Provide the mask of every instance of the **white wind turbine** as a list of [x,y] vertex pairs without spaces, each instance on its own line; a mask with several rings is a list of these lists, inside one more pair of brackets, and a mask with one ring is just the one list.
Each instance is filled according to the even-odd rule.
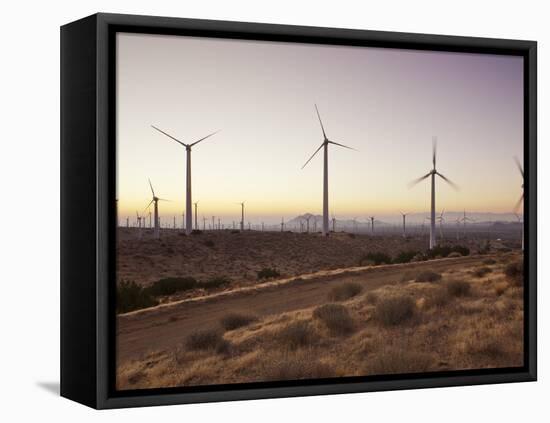
[[160,235],[160,218],[158,212],[158,201],[169,201],[169,200],[158,198],[155,194],[151,181],[149,179],[149,183],[151,191],[153,195],[153,197],[151,201],[146,208],[145,211],[147,211],[151,205],[152,204],[154,204],[154,237],[159,239]]
[[320,123],[323,135],[323,142],[302,167],[302,169],[308,164],[321,148],[323,148],[324,156],[323,179],[323,228],[322,232],[324,236],[329,235],[329,221],[328,188],[328,145],[331,144],[335,145],[352,150],[358,151],[350,147],[332,141],[327,138],[320,116],[317,105],[315,105],[316,112]]
[[430,222],[430,239],[429,248],[432,249],[437,245],[436,236],[436,228],[435,201],[435,179],[436,175],[440,177],[450,185],[456,190],[458,190],[458,186],[451,181],[446,177],[437,171],[436,166],[437,138],[433,137],[432,155],[433,167],[427,174],[413,181],[409,184],[409,188],[417,184],[423,180],[431,176],[431,199]]
[[[524,183],[522,182],[522,193],[520,198],[516,204],[514,208],[514,212],[516,215],[524,199]],[[522,166],[517,157],[514,157],[515,162],[521,174],[522,178],[523,181],[524,178],[524,171]]]
[[374,232],[374,222],[375,218],[374,216],[370,216],[369,218],[371,221],[371,233],[373,236]]
[[443,241],[443,232],[442,227],[444,220],[445,222],[444,216],[444,212],[445,210],[443,209],[439,216],[438,215],[437,219],[439,223],[440,235],[440,240]]
[[187,161],[186,176],[186,220],[185,231],[187,235],[191,234],[192,230],[192,200],[191,177],[191,153],[192,147],[204,140],[219,132],[219,131],[214,132],[190,144],[186,144],[179,140],[156,127],[151,125],[154,129],[165,135],[173,140],[177,142],[186,148],[186,157]]

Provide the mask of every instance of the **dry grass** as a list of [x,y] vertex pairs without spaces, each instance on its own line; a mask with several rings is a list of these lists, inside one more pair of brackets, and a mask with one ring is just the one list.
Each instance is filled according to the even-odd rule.
[[428,271],[423,271],[417,274],[416,278],[415,279],[416,282],[436,282],[442,279],[442,275],[433,271],[427,270]]
[[313,312],[313,317],[321,322],[334,334],[346,335],[354,331],[354,323],[346,307],[336,304],[327,304],[316,308]]
[[248,325],[256,321],[257,321],[257,317],[253,315],[243,313],[239,313],[233,312],[235,313],[230,313],[226,315],[222,318],[220,322],[222,327],[226,330],[234,330]]
[[524,273],[523,260],[519,260],[521,261],[516,261],[508,264],[504,269],[504,273],[512,285],[517,286],[523,286],[524,280]]
[[[417,283],[410,279],[402,283],[384,286],[349,299],[345,304],[328,304],[257,319],[253,324],[237,325],[239,330],[196,330],[177,347],[151,353],[133,360],[119,363],[117,373],[117,389],[128,389],[284,380],[296,380],[350,376],[396,374],[469,369],[523,366],[523,284],[516,285],[519,263],[513,255],[510,261],[515,270],[507,272],[499,257],[486,278],[478,278],[473,275],[474,266],[458,269],[451,278],[444,272],[442,284]],[[228,319],[239,322],[246,313],[237,313],[240,319]],[[227,315],[234,318],[234,312]]]
[[480,278],[486,276],[487,274],[492,272],[492,269],[484,266],[473,270],[473,272],[472,272],[474,276]]
[[464,281],[460,280],[453,280],[446,283],[446,289],[450,296],[457,297],[464,297],[470,295],[471,290],[471,286],[469,282]]
[[289,347],[291,349],[295,349],[310,346],[316,342],[317,336],[308,321],[296,321],[289,324],[281,329],[275,336],[281,345]]
[[361,285],[357,283],[352,282],[348,282],[334,287],[329,293],[327,298],[331,301],[344,301],[353,297],[361,293],[362,289]]
[[411,297],[403,295],[399,296],[391,297],[378,301],[375,307],[375,317],[381,324],[389,326],[398,325],[403,323],[409,320],[413,317],[416,307],[415,303]]

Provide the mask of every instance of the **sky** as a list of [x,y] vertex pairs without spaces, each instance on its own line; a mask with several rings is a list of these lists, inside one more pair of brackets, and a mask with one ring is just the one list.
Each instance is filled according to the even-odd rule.
[[247,221],[272,223],[304,213],[322,214],[323,162],[321,150],[304,169],[300,168],[324,140],[314,107],[317,103],[328,138],[359,151],[329,145],[329,210],[338,218],[397,215],[399,211],[418,212],[429,211],[430,180],[426,180],[409,190],[408,183],[430,171],[432,136],[438,139],[437,170],[461,187],[457,192],[439,178],[436,183],[436,210],[510,213],[521,194],[522,180],[512,158],[523,160],[523,58],[510,56],[236,40],[175,36],[119,33],[117,37],[117,194],[120,219],[144,210],[151,200],[149,177],[158,196],[172,201],[159,203],[159,211],[164,220],[185,211],[186,148],[151,128],[152,124],[188,144],[213,132],[221,130],[192,149],[192,179],[193,201],[199,201],[199,216],[220,216],[223,221],[240,220],[240,201],[246,201]]

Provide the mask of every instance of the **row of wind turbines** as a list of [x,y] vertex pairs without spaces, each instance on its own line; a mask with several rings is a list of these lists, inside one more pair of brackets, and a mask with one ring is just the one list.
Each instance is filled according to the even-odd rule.
[[[218,133],[218,130],[190,143],[186,143],[151,124],[152,128],[167,137],[184,147],[186,152],[186,177],[185,184],[186,188],[185,195],[186,211],[183,215],[185,219],[185,234],[190,235],[194,227],[198,230],[197,213],[198,202],[192,203],[191,164],[191,156],[192,148],[198,144]],[[432,170],[408,184],[410,188],[429,178],[431,183],[430,208],[430,229],[429,248],[433,249],[437,245],[436,228],[436,221],[443,222],[443,212],[436,217],[436,177],[440,178],[454,189],[459,190],[458,186],[447,177],[437,170],[437,138],[433,136],[432,145]],[[355,151],[359,151],[353,148],[329,139],[326,133],[317,105],[314,106],[320,125],[323,139],[321,144],[302,166],[302,170],[308,165],[321,149],[323,149],[323,199],[322,234],[327,237],[330,233],[329,226],[329,219],[328,160],[329,144]],[[160,234],[160,227],[158,207],[158,201],[170,201],[158,197],[155,193],[152,183],[148,180],[153,198],[144,211],[147,211],[153,204],[154,216],[154,236],[158,238]],[[240,202],[241,212],[240,231],[244,230],[244,214],[245,202]],[[516,212],[523,201],[524,196],[523,192],[514,209]],[[401,212],[403,223],[403,233],[405,236],[406,213]],[[524,173],[520,162],[515,158],[516,164],[523,178]],[[372,230],[374,231],[374,216],[370,216]],[[193,217],[191,212],[186,212],[194,209],[195,222],[193,227]],[[141,228],[141,217],[138,213],[138,224]],[[464,225],[468,219],[464,215],[463,221]],[[332,218],[333,228],[336,220]],[[282,221],[281,228],[285,227]]]

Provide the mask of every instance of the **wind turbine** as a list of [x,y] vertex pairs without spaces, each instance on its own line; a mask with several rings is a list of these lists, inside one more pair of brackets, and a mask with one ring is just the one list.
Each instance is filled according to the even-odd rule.
[[443,209],[439,216],[438,215],[437,219],[439,223],[440,235],[440,240],[443,241],[443,232],[442,227],[444,220],[445,222],[444,215],[444,209]]
[[374,222],[375,218],[374,216],[370,216],[369,218],[371,221],[371,233],[373,236],[374,232]]
[[281,224],[281,232],[284,232],[284,227],[285,223],[284,221],[284,217],[282,217]]
[[402,216],[403,234],[403,238],[406,238],[406,216],[409,214],[407,213],[400,212],[400,213]]
[[206,229],[206,223],[207,219],[204,215],[203,218],[203,231],[207,230]]
[[195,224],[194,228],[197,229],[198,229],[197,213],[197,209],[199,201],[198,203],[198,201],[194,203],[194,218]]
[[136,214],[138,226],[138,238],[141,238],[141,232],[142,216],[139,215],[138,211],[136,211]]
[[463,225],[463,229],[464,237],[466,237],[466,222],[475,222],[475,219],[472,219],[467,217],[465,209],[464,209],[462,221]]
[[242,233],[244,230],[244,207],[245,203],[246,202],[236,203],[242,206],[241,207],[241,216],[240,229]]
[[185,212],[182,212],[182,230],[184,230],[185,226]]
[[[514,208],[514,214],[518,214],[517,213],[524,199],[524,183],[522,182],[522,193],[520,198],[516,204]],[[524,171],[522,166],[517,157],[514,157],[515,162],[520,172],[522,177],[522,181],[524,180]]]
[[335,233],[335,231],[336,219],[334,215],[332,217],[332,232]]
[[358,151],[350,147],[332,141],[327,138],[320,116],[317,105],[315,105],[316,112],[320,123],[323,135],[323,142],[313,154],[305,163],[302,167],[302,169],[308,164],[321,148],[323,148],[324,157],[323,184],[323,230],[322,232],[324,236],[329,235],[329,219],[328,192],[328,145],[331,144],[335,145],[352,150]]
[[520,222],[521,232],[521,244],[522,252],[524,249],[524,229],[521,215],[514,213],[518,221],[519,224]]
[[310,227],[309,223],[312,216],[310,215],[309,215],[305,218],[306,220],[306,228],[307,226],[306,232],[309,233],[309,225]]
[[192,230],[192,215],[191,211],[192,207],[191,178],[191,153],[192,147],[204,140],[219,132],[219,131],[214,132],[190,144],[186,144],[179,140],[156,127],[151,125],[154,129],[165,135],[173,140],[177,142],[186,148],[186,157],[187,161],[186,178],[186,221],[185,230],[187,235],[191,234]]
[[423,180],[431,176],[431,200],[430,223],[430,239],[429,248],[432,249],[437,245],[436,238],[435,219],[436,221],[435,210],[435,179],[436,175],[442,178],[446,182],[450,185],[456,190],[458,190],[458,186],[451,181],[446,177],[437,171],[436,166],[437,138],[433,136],[432,154],[433,168],[425,175],[413,181],[409,184],[409,188],[417,184]]
[[168,201],[170,200],[162,199],[156,196],[151,182],[149,178],[149,183],[151,191],[153,195],[153,197],[151,201],[148,205],[145,210],[148,210],[152,203],[153,205],[154,203],[154,237],[159,239],[160,235],[160,218],[158,212],[158,201]]

